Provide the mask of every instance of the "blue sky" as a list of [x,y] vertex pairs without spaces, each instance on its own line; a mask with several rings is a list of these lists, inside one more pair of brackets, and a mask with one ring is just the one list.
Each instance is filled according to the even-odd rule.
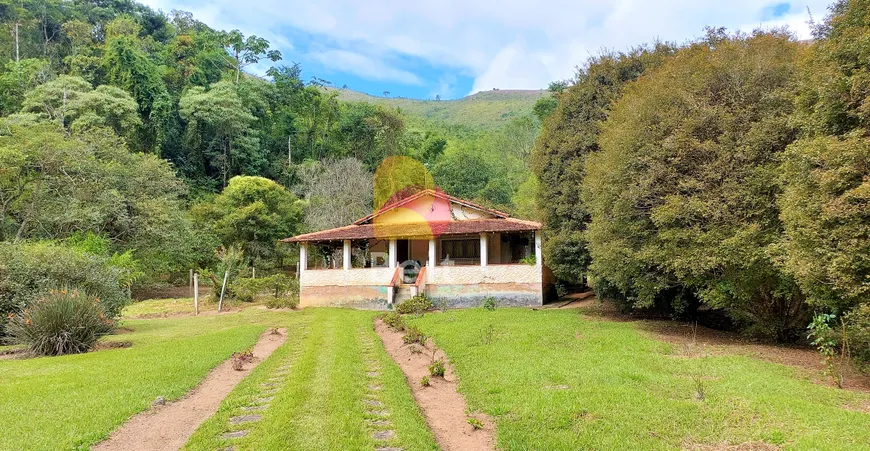
[[292,0],[260,0],[244,2],[233,0],[144,0],[147,5],[166,11],[178,9],[194,12],[195,17],[218,29],[237,29],[266,38],[284,54],[284,63],[301,62],[305,79],[315,76],[370,94],[424,98],[458,98],[484,89],[544,89],[551,80],[572,78],[575,68],[603,49],[623,50],[637,44],[659,40],[683,42],[701,35],[706,25],[749,31],[759,27],[787,26],[798,38],[809,38],[809,10],[817,21],[824,17],[830,0],[780,1],[750,0],[711,1],[687,0],[559,0],[536,2],[513,0],[369,0],[357,1],[335,0],[302,1]]

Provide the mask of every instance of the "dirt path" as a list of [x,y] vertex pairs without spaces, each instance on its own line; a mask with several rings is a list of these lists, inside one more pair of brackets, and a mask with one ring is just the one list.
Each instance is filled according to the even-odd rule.
[[[429,375],[428,367],[432,361],[434,344],[430,343],[423,353],[413,353],[410,346],[403,344],[401,333],[395,332],[378,319],[375,323],[375,329],[383,342],[387,351],[404,373],[414,397],[421,409],[441,449],[448,451],[477,451],[494,449],[494,424],[488,416],[481,414],[470,415],[482,422],[483,428],[476,431],[468,422],[467,405],[465,400],[457,390],[457,380],[451,365],[447,364],[447,371],[444,378],[430,377],[430,386],[425,387],[420,384],[422,378]],[[446,355],[435,347],[435,358],[447,361]]]
[[195,388],[184,397],[174,402],[161,406],[156,406],[131,418],[107,439],[91,449],[98,451],[157,450],[178,450],[184,445],[199,425],[214,414],[223,400],[241,380],[245,377],[262,361],[287,340],[287,329],[279,329],[277,334],[268,331],[261,336],[253,348],[254,362],[249,364],[241,371],[233,370],[231,358],[220,364]]

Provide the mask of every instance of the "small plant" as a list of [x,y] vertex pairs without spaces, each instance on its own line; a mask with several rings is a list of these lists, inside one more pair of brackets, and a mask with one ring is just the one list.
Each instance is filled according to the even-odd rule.
[[497,306],[497,302],[495,298],[491,297],[488,297],[483,301],[482,305],[483,309],[488,311],[492,311],[496,310]]
[[696,392],[695,395],[695,399],[702,402],[705,398],[706,392],[706,387],[704,379],[701,374],[693,374],[692,378],[695,384],[695,388]]
[[414,314],[420,316],[424,314],[428,310],[432,309],[433,305],[429,298],[423,294],[419,294],[400,304],[396,308],[396,312],[403,314]]
[[446,371],[446,367],[443,361],[439,359],[433,362],[428,368],[431,376],[443,377]]
[[381,316],[382,321],[387,325],[394,330],[398,332],[405,330],[406,326],[403,317],[399,313],[395,312],[387,312]]
[[493,342],[494,332],[494,326],[490,323],[489,327],[484,330],[481,341],[483,345],[488,345],[492,343]]
[[422,354],[423,351],[421,347],[417,346],[410,346],[409,349],[412,354]]
[[823,358],[824,363],[826,367],[825,374],[831,377],[832,380],[841,390],[844,386],[844,379],[841,369],[848,356],[848,345],[845,337],[839,341],[836,332],[829,324],[835,320],[836,316],[832,314],[819,314],[814,317],[811,323],[808,327],[809,332],[807,338],[812,340],[811,344],[816,347]]
[[406,326],[406,332],[402,339],[405,344],[418,344],[425,347],[428,337],[420,331],[417,327],[413,326]]
[[535,254],[532,254],[520,260],[520,263],[526,264],[532,266],[536,265],[536,258]]
[[104,312],[99,298],[89,296],[76,290],[60,289],[50,291],[37,299],[34,303],[16,313],[9,313],[6,330],[12,343],[25,345],[30,353],[38,355],[53,356],[86,352],[92,349],[100,338],[110,333],[114,327],[114,323]]
[[237,371],[242,371],[245,364],[253,362],[254,358],[253,353],[249,350],[239,352],[234,352],[231,357],[232,359],[232,368]]
[[427,387],[431,385],[430,377],[428,376],[423,376],[420,382],[421,386],[425,386]]
[[473,417],[469,417],[466,422],[472,426],[474,430],[478,430],[483,429],[484,426],[482,422],[478,419]]

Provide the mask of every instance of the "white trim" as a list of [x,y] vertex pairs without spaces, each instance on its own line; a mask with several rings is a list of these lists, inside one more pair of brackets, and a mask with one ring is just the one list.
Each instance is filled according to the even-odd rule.
[[351,267],[351,240],[343,240],[343,269],[348,271]]
[[480,233],[480,266],[485,267],[488,263],[488,246],[487,237],[486,233]]

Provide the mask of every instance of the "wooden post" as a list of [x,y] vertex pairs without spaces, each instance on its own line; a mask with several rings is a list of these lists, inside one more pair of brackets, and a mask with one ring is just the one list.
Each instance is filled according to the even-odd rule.
[[252,266],[252,278],[255,279],[256,277],[255,267]]
[[219,301],[218,312],[222,312],[222,303],[224,296],[228,275],[228,270],[226,270],[222,285],[221,290]]
[[194,280],[193,282],[194,276],[194,271],[195,270],[191,269],[189,271],[189,285],[191,288],[192,289],[194,284]]
[[199,305],[198,298],[199,300],[198,287],[198,273],[193,274],[193,285],[194,297],[195,311],[195,315],[198,315],[199,311]]

